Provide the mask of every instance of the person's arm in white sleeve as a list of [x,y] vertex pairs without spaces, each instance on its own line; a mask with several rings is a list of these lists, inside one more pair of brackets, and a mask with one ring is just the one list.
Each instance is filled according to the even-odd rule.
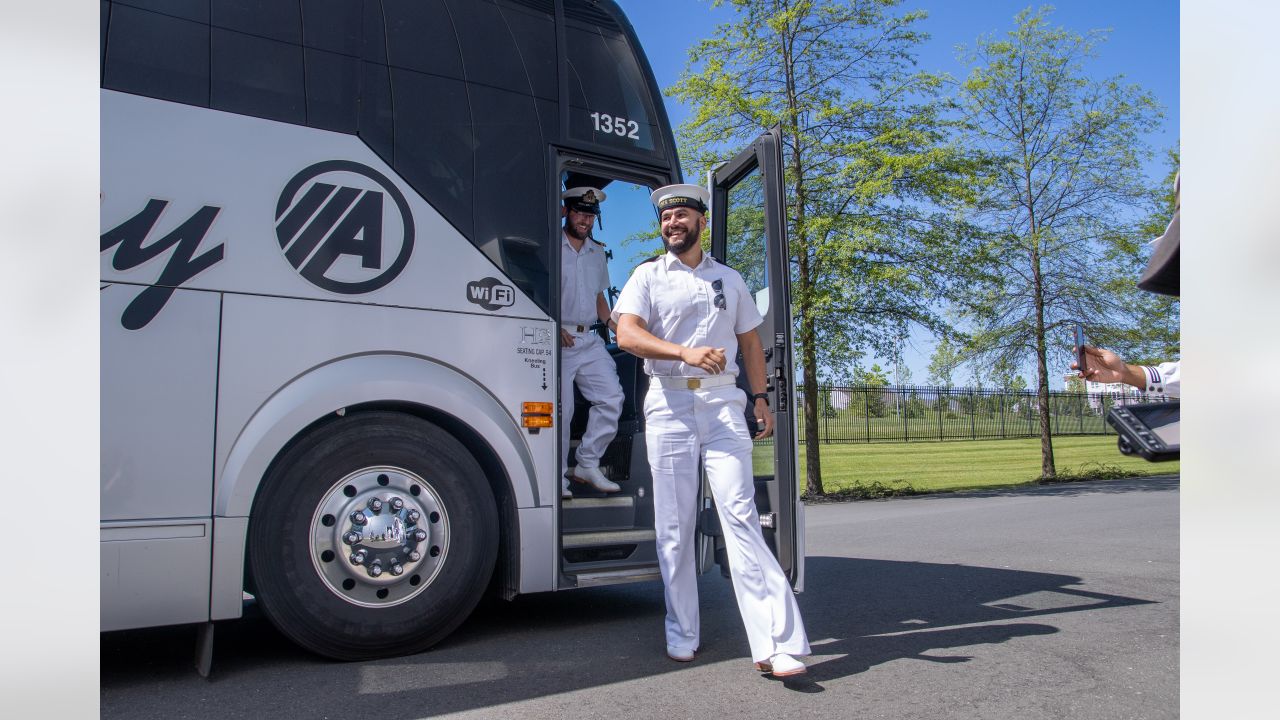
[[1165,362],[1155,366],[1141,366],[1146,380],[1145,392],[1163,393],[1171,397],[1180,398],[1180,361]]

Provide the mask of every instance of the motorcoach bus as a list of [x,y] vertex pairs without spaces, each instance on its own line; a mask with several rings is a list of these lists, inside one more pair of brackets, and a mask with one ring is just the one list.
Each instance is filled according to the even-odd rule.
[[[658,579],[651,488],[638,401],[647,384],[638,360],[610,346],[626,396],[622,420],[601,467],[623,492],[561,499],[558,317],[560,194],[570,173],[612,183],[602,220],[617,239],[652,222],[648,191],[683,178],[656,80],[628,22],[613,0],[104,0],[101,4],[101,630],[190,623],[200,626],[199,663],[207,673],[214,622],[240,617],[249,596],[284,636],[325,657],[357,659],[415,652],[433,645],[463,621],[487,588],[503,596]],[[795,584],[803,582],[803,537],[795,471],[788,280],[777,132],[767,133],[712,175],[714,255],[742,271],[767,319],[761,328],[778,422],[777,440],[757,451],[757,494],[765,534]],[[713,565],[718,530],[709,512],[699,537],[701,570]],[[580,396],[573,437],[587,411]]]

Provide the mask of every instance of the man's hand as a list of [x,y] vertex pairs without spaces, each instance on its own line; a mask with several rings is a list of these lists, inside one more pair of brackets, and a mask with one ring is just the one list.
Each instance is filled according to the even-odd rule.
[[766,400],[762,398],[756,398],[754,406],[754,411],[759,431],[752,439],[759,440],[770,437],[773,433],[774,429],[774,421],[773,414]]
[[[1120,357],[1110,350],[1084,345],[1084,351],[1087,356],[1085,370],[1078,373],[1080,377],[1092,382],[1103,383],[1112,383],[1121,382],[1141,388],[1146,386],[1145,375],[1140,367],[1127,364]],[[1071,365],[1072,369],[1079,370],[1077,362],[1073,361]]]
[[560,328],[560,338],[562,347],[574,347],[574,341],[572,335],[563,328]]
[[727,362],[724,348],[715,348],[704,346],[690,348],[683,348],[680,353],[680,360],[689,366],[701,368],[711,374],[720,374],[726,366]]

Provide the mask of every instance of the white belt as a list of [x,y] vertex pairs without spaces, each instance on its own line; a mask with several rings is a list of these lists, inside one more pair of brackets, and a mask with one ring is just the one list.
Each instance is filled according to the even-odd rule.
[[656,381],[665,389],[696,389],[732,385],[736,383],[736,375],[724,374],[705,376],[651,376],[651,381]]
[[591,325],[581,325],[562,323],[561,327],[566,331],[572,334],[577,334],[586,332],[591,329]]

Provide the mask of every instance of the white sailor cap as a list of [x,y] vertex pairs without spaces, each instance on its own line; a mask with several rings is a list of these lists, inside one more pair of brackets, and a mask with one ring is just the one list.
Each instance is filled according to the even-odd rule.
[[578,211],[599,215],[601,210],[599,206],[606,198],[604,191],[598,188],[586,186],[567,188],[561,195],[562,199],[567,207]]
[[711,194],[703,187],[691,184],[674,184],[659,188],[651,193],[651,200],[660,215],[666,209],[676,207],[686,207],[696,210],[701,213],[706,214]]

